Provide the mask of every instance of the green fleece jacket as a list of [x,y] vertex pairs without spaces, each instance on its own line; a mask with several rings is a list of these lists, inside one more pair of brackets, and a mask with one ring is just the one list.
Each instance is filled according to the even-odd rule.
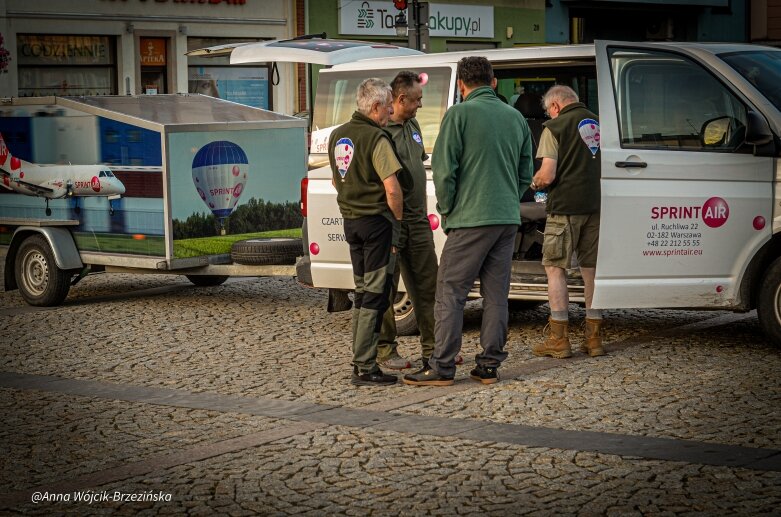
[[432,156],[432,167],[438,210],[443,217],[443,229],[447,233],[449,229],[509,224],[520,224],[520,199],[531,182],[533,167],[532,145],[528,124],[519,111],[499,100],[491,88],[486,86],[473,90],[463,102],[450,108],[444,116]]

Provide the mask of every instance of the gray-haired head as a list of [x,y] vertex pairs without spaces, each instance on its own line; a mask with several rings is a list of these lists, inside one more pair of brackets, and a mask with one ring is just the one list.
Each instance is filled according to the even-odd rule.
[[374,103],[378,103],[385,104],[388,100],[389,95],[392,99],[392,91],[390,86],[383,80],[376,78],[369,78],[360,83],[357,89],[356,98],[358,111],[364,115],[368,116],[371,112]]
[[547,111],[551,104],[551,103],[556,102],[562,107],[575,102],[579,102],[579,98],[576,92],[571,87],[564,85],[554,85],[544,94],[542,101],[543,108]]

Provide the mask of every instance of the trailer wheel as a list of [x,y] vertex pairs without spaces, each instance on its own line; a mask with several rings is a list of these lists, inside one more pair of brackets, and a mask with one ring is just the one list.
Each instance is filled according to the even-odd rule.
[[239,241],[233,244],[231,250],[231,258],[234,263],[246,265],[290,265],[295,264],[296,258],[302,254],[302,239],[288,238],[261,238]]
[[767,269],[762,280],[758,298],[757,311],[760,324],[764,332],[773,344],[777,346],[781,346],[781,257],[774,260]]
[[411,299],[405,291],[397,293],[393,307],[396,325],[396,332],[398,336],[408,336],[417,335],[419,332],[414,309]]
[[46,239],[40,235],[33,235],[22,242],[16,254],[15,267],[15,274],[18,287],[22,296],[28,304],[35,306],[57,306],[66,298],[69,291],[71,275],[68,271],[61,270],[56,264],[53,253]]
[[186,275],[186,277],[190,282],[196,286],[201,287],[213,287],[218,286],[224,283],[230,276],[224,275]]

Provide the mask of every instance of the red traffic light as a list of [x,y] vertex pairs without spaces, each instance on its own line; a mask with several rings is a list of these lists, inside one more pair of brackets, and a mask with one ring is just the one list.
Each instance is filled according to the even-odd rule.
[[407,8],[408,0],[393,0],[394,5],[397,9],[402,10],[408,9]]

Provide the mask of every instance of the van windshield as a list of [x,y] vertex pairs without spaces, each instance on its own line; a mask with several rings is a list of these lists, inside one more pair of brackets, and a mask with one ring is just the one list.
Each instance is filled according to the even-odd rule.
[[[347,122],[356,109],[356,91],[359,84],[368,77],[377,77],[390,83],[398,72],[407,68],[364,71],[334,72],[326,72],[319,75],[313,122],[313,134],[331,129]],[[428,81],[423,87],[422,107],[418,110],[416,118],[421,127],[426,152],[431,153],[439,131],[440,123],[447,108],[450,87],[451,69],[446,67],[424,68],[409,69],[415,72],[428,74]]]
[[777,109],[781,112],[781,51],[771,50],[757,50],[722,54],[718,56],[732,67],[757,88]]

